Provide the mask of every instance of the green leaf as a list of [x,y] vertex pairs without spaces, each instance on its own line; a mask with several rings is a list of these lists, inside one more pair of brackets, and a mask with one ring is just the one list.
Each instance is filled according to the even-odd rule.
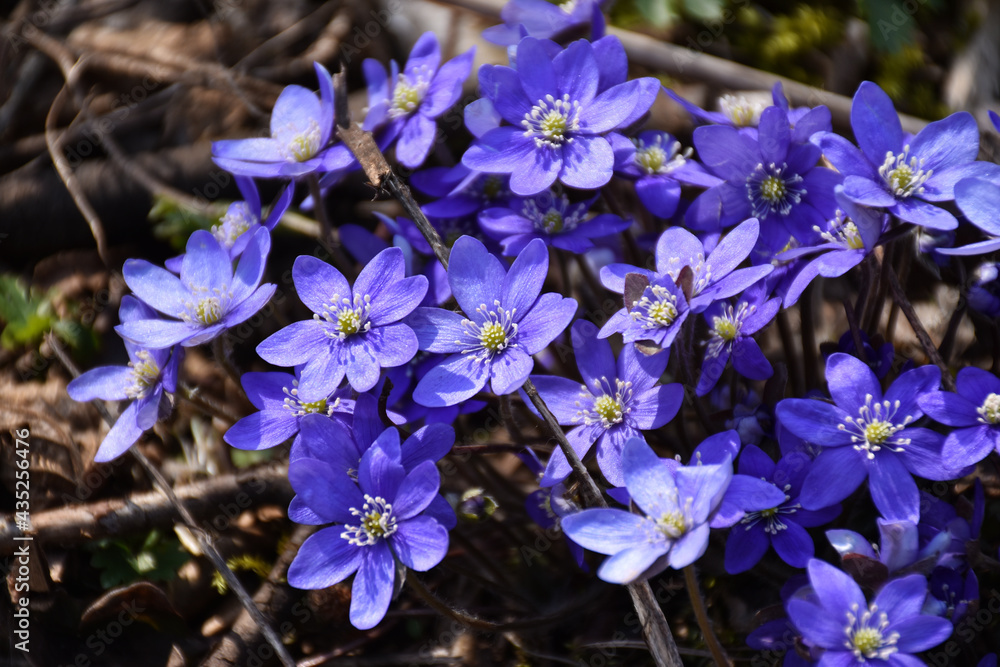
[[0,336],[0,344],[11,350],[37,343],[53,326],[57,320],[51,306],[51,294],[41,294],[36,290],[29,290],[20,279],[12,275],[0,275],[0,317],[6,324]]
[[100,578],[101,586],[107,589],[141,580],[166,581],[173,579],[180,568],[191,557],[181,548],[179,540],[171,535],[165,535],[156,530],[152,530],[141,540],[130,538],[110,540],[100,540],[87,546],[94,552],[90,564],[101,571]]
[[657,28],[663,28],[675,22],[679,17],[674,0],[635,0],[635,5],[644,17]]

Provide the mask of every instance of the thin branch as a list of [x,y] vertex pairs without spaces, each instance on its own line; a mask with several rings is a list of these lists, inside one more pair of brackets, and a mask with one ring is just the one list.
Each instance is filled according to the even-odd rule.
[[711,652],[712,656],[718,667],[728,667],[732,664],[725,652],[715,633],[708,615],[700,590],[694,565],[684,567],[685,583],[699,627]]

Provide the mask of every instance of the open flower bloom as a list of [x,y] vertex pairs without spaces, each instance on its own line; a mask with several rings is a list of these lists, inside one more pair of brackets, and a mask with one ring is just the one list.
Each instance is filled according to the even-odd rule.
[[562,528],[566,535],[584,548],[611,556],[599,567],[598,576],[606,582],[623,584],[654,575],[668,566],[681,569],[697,560],[706,550],[710,531],[709,518],[720,505],[733,475],[731,460],[712,465],[680,466],[671,472],[640,437],[627,441],[622,454],[622,468],[627,489],[632,500],[646,515],[610,508],[587,509],[562,518]]
[[612,214],[601,214],[588,218],[588,211],[597,196],[573,203],[559,188],[552,188],[532,197],[512,201],[505,207],[487,208],[480,213],[478,218],[480,227],[490,236],[501,242],[505,256],[515,256],[533,239],[541,239],[545,244],[574,253],[582,253],[595,247],[591,239],[615,235],[631,226],[631,221]]
[[883,666],[913,667],[924,664],[913,655],[938,645],[952,634],[952,626],[949,620],[921,613],[927,593],[927,582],[923,575],[913,574],[890,582],[878,594],[872,603],[868,603],[859,585],[846,573],[822,561],[812,559],[807,568],[814,599],[804,599],[798,594],[786,603],[789,618],[808,643],[825,650],[818,664],[841,667],[864,667]]
[[249,372],[242,375],[241,382],[248,399],[259,411],[239,420],[224,434],[224,440],[232,446],[247,450],[257,450],[269,448],[280,444],[299,433],[303,418],[310,414],[349,422],[356,402],[350,398],[350,390],[346,388],[337,389],[328,396],[316,401],[305,401],[300,398],[298,390],[299,381],[296,375],[279,372]]
[[395,61],[391,62],[391,76],[387,76],[385,66],[373,59],[366,59],[363,65],[368,84],[369,108],[362,128],[373,132],[381,127],[379,146],[386,147],[398,138],[396,146],[396,157],[402,165],[412,169],[419,167],[427,157],[437,136],[437,126],[434,119],[448,111],[460,98],[463,83],[470,73],[475,49],[471,49],[440,66],[440,46],[433,32],[426,32],[417,41],[401,73]]
[[[108,366],[91,369],[69,383],[67,390],[71,398],[77,401],[104,400],[128,400],[132,401],[120,415],[100,446],[95,458],[96,462],[106,462],[118,457],[136,442],[144,431],[150,429],[158,420],[164,393],[176,391],[178,367],[183,354],[180,348],[146,349],[126,340],[125,345],[130,360],[127,366]],[[134,297],[124,295],[120,309],[120,318],[122,323],[155,318],[155,312]]]
[[417,341],[411,328],[401,321],[420,303],[427,291],[427,279],[422,276],[405,277],[404,253],[398,248],[387,248],[370,261],[358,276],[352,289],[343,275],[332,266],[312,256],[304,255],[297,258],[293,266],[292,276],[299,297],[314,314],[313,319],[297,322],[287,326],[263,341],[257,348],[258,354],[269,363],[289,367],[305,364],[300,373],[299,396],[302,400],[315,401],[325,398],[337,388],[345,376],[357,392],[369,391],[378,382],[382,368],[394,367],[407,363],[417,353]]
[[[650,357],[638,351],[635,345],[626,344],[616,361],[608,341],[596,337],[596,327],[587,321],[576,321],[571,332],[573,348],[583,384],[565,378],[552,376],[535,376],[531,378],[541,396],[560,424],[577,426],[566,434],[579,457],[583,458],[595,442],[597,460],[606,479],[615,486],[622,486],[625,482],[622,471],[621,452],[626,442],[641,435],[641,431],[660,428],[675,416],[683,400],[683,389],[680,384],[659,385],[658,381],[666,368],[669,354],[666,350]],[[572,471],[561,449],[555,449],[549,461],[540,485],[550,486],[567,478]]]
[[519,389],[533,368],[533,355],[541,351],[566,328],[578,308],[576,301],[554,293],[540,294],[548,269],[548,250],[540,239],[532,240],[519,255],[508,270],[475,238],[464,236],[454,243],[448,269],[448,278],[455,298],[465,315],[437,308],[418,308],[407,321],[416,333],[421,350],[449,355],[421,379],[414,390],[413,400],[429,407],[454,405],[470,398],[490,383],[493,392],[499,396]]
[[356,573],[352,587],[350,621],[358,629],[368,629],[381,622],[391,601],[396,574],[395,560],[416,571],[427,571],[442,560],[448,548],[448,530],[424,512],[438,494],[440,478],[434,463],[425,461],[407,472],[401,462],[398,432],[388,428],[361,459],[356,483],[344,472],[319,459],[301,458],[290,462],[289,479],[302,503],[324,523],[336,524],[314,533],[303,543],[288,570],[288,583],[296,588],[317,589],[329,587]]
[[602,32],[604,27],[601,6],[607,4],[607,0],[564,0],[555,4],[544,0],[512,0],[504,5],[500,15],[503,24],[491,27],[483,31],[483,36],[487,41],[503,46],[512,46],[518,43],[525,34],[538,39],[555,39],[564,34],[593,22],[595,32]]
[[919,399],[920,408],[933,419],[954,429],[945,438],[942,455],[947,467],[957,469],[978,463],[994,451],[1000,452],[1000,380],[992,372],[972,367],[960,369],[956,379],[957,393],[943,392],[932,392],[922,395]]
[[132,259],[124,263],[123,272],[125,282],[140,300],[172,319],[150,318],[122,322],[115,330],[124,338],[138,345],[149,348],[166,348],[176,344],[192,346],[210,341],[224,331],[249,319],[269,301],[277,287],[273,284],[260,284],[270,246],[270,237],[267,229],[262,227],[252,234],[234,272],[229,253],[209,231],[198,230],[189,237],[179,277],[144,260]]
[[777,405],[776,414],[781,424],[795,435],[819,443],[824,447],[804,483],[801,501],[804,509],[819,510],[845,499],[868,477],[873,502],[886,519],[918,522],[920,515],[920,496],[912,474],[933,480],[949,480],[960,476],[957,470],[946,465],[941,455],[943,437],[928,429],[911,426],[924,415],[918,403],[919,396],[938,390],[941,370],[931,364],[902,373],[883,395],[878,379],[868,366],[855,357],[837,352],[828,358],[826,369],[827,382],[835,404],[813,399],[785,399]]
[[866,81],[860,85],[852,103],[851,124],[859,148],[833,132],[819,132],[810,140],[822,149],[824,155],[844,176],[844,190],[847,197],[864,206],[882,207],[903,221],[933,229],[946,230],[957,228],[958,222],[953,215],[935,203],[953,200],[955,184],[967,177],[981,176],[993,179],[1000,175],[1000,165],[974,161],[979,151],[979,131],[974,118],[968,112],[957,112],[942,120],[930,123],[906,144],[899,118],[888,95],[874,83]]
[[528,36],[517,45],[516,68],[496,66],[480,72],[480,87],[508,125],[488,131],[467,150],[462,161],[469,168],[488,173],[511,174],[510,187],[515,194],[529,196],[548,188],[557,180],[567,186],[583,189],[596,189],[606,184],[612,176],[614,156],[610,142],[604,135],[622,126],[628,120],[649,110],[657,90],[637,80],[612,86],[602,92],[598,90],[602,72],[590,42],[580,39],[553,57],[541,41]]
[[764,510],[748,512],[731,530],[726,544],[725,559],[726,571],[733,574],[749,570],[757,564],[771,545],[783,561],[794,567],[804,567],[815,553],[812,539],[805,529],[827,523],[837,517],[841,510],[838,504],[819,511],[804,510],[798,500],[804,480],[812,464],[812,459],[803,452],[790,452],[776,463],[756,445],[749,445],[744,448],[739,461],[739,474],[767,481],[784,493],[784,500],[779,504]]
[[272,111],[270,123],[271,137],[215,141],[212,146],[214,162],[233,174],[266,178],[285,177],[297,178],[316,172],[328,172],[345,169],[355,164],[354,156],[344,144],[328,147],[333,132],[334,116],[334,95],[331,76],[321,64],[314,63],[320,86],[320,96],[303,87],[295,85],[287,86],[279,96]]
[[967,178],[958,182],[954,187],[955,202],[967,220],[993,238],[957,248],[935,248],[936,252],[946,255],[975,255],[992,253],[1000,248],[1000,185],[980,178]]

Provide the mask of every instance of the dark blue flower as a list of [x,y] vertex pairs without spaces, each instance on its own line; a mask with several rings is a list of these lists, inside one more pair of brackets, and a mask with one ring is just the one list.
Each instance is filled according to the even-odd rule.
[[844,176],[844,190],[848,197],[861,205],[884,208],[903,221],[935,229],[954,229],[958,223],[953,215],[935,204],[954,199],[954,186],[964,178],[978,176],[994,178],[1000,174],[1000,166],[975,161],[979,148],[979,131],[974,118],[967,112],[955,113],[942,120],[930,123],[908,142],[904,136],[899,118],[888,95],[874,83],[866,81],[861,84],[854,97],[851,113],[851,124],[860,150],[839,135],[829,132],[818,133],[810,140],[821,148],[825,156]]
[[739,460],[739,474],[768,481],[784,494],[784,502],[764,510],[749,512],[732,528],[726,545],[725,564],[727,572],[736,573],[749,570],[763,557],[769,546],[773,546],[777,554],[788,564],[800,568],[805,567],[814,554],[814,543],[805,528],[822,525],[833,520],[842,511],[838,504],[819,511],[804,510],[798,501],[803,482],[813,461],[803,452],[793,452],[781,458],[776,465],[760,448],[749,444],[744,448]]
[[[179,364],[183,354],[182,348],[145,348],[125,340],[129,361],[128,366],[107,366],[91,369],[70,382],[66,389],[73,400],[82,402],[97,399],[112,401],[129,399],[130,403],[119,416],[99,447],[94,461],[105,462],[117,458],[136,442],[145,430],[152,428],[159,418],[161,407],[166,407],[165,392],[174,393],[176,387]],[[126,295],[122,299],[119,315],[122,323],[155,319],[156,315],[151,309],[137,299]]]
[[[660,428],[675,416],[683,400],[683,389],[679,384],[659,385],[659,380],[665,369],[669,356],[667,351],[648,356],[638,351],[634,345],[625,345],[616,361],[609,342],[596,337],[596,327],[587,321],[577,321],[571,330],[572,345],[583,383],[556,376],[532,376],[532,381],[560,424],[577,426],[566,434],[579,457],[583,458],[595,442],[597,461],[606,479],[616,487],[625,484],[621,466],[621,453],[626,441],[641,436],[641,431]],[[572,472],[562,450],[554,450],[541,482],[542,486],[550,486],[564,479]]]
[[503,46],[511,46],[517,44],[525,35],[540,39],[555,39],[580,27],[594,22],[596,32],[603,31],[603,16],[601,12],[602,5],[607,4],[607,0],[567,0],[555,3],[544,0],[511,0],[504,5],[500,15],[503,25],[493,26],[483,31],[483,38],[490,42]]
[[1000,380],[993,373],[973,367],[967,367],[960,370],[956,379],[957,393],[939,391],[922,395],[918,401],[921,409],[933,419],[952,428],[945,440],[942,452],[942,457],[946,466],[953,469],[960,469],[979,462],[994,451],[1000,452]]
[[454,295],[465,315],[436,308],[418,308],[407,321],[417,335],[421,350],[449,355],[421,379],[413,393],[414,400],[428,407],[442,407],[457,404],[472,397],[490,382],[493,393],[501,395],[516,391],[526,380],[533,366],[532,355],[542,350],[566,328],[577,309],[576,301],[554,293],[540,294],[548,269],[548,250],[539,238],[528,244],[507,271],[479,240],[463,236],[453,246],[447,275]]
[[144,260],[134,259],[126,261],[123,268],[124,281],[143,302],[172,319],[151,318],[134,320],[120,324],[115,330],[124,338],[146,348],[165,348],[178,344],[192,346],[210,341],[227,329],[243,322],[258,312],[270,299],[277,287],[273,284],[260,284],[270,246],[268,229],[260,228],[250,238],[234,272],[229,253],[209,231],[197,230],[189,237],[179,277]]
[[287,86],[278,98],[272,112],[270,124],[271,137],[216,141],[212,145],[213,159],[219,166],[236,175],[270,178],[275,177],[301,177],[310,173],[342,170],[356,164],[352,152],[342,144],[328,145],[332,137],[334,121],[334,94],[330,74],[322,65],[314,63],[320,86],[320,98],[308,89],[295,85]]
[[947,466],[941,456],[942,436],[928,429],[911,426],[924,415],[918,404],[918,397],[938,389],[941,371],[935,366],[924,366],[902,373],[883,395],[880,383],[870,368],[855,357],[838,352],[828,357],[826,369],[827,380],[835,405],[820,400],[791,398],[781,401],[776,408],[777,417],[786,428],[800,437],[821,443],[824,448],[806,479],[801,499],[804,509],[819,510],[845,499],[867,478],[875,505],[886,519],[918,522],[920,514],[920,496],[912,474],[933,480],[949,480],[957,477],[957,471]]
[[440,66],[440,47],[434,33],[426,32],[418,39],[411,52],[403,71],[399,72],[396,62],[391,62],[391,76],[387,76],[385,68],[378,60],[366,59],[363,66],[368,84],[369,108],[362,128],[368,131],[380,131],[379,143],[383,150],[396,140],[396,158],[401,164],[412,169],[420,166],[427,157],[437,136],[436,118],[448,111],[460,98],[463,83],[470,73],[475,47]]
[[516,54],[517,69],[495,66],[480,72],[480,84],[484,95],[510,125],[488,131],[465,152],[463,162],[468,168],[489,173],[510,174],[510,188],[516,195],[529,196],[548,188],[557,180],[568,186],[583,189],[596,189],[606,184],[612,176],[614,156],[607,134],[648,109],[656,95],[648,95],[651,88],[638,80],[614,85],[599,93],[602,72],[596,59],[594,45],[584,40],[575,42],[555,56],[550,55],[542,41],[528,37],[518,44]]
[[357,483],[343,471],[320,459],[299,457],[289,464],[289,478],[302,503],[323,523],[334,523],[312,535],[303,543],[288,570],[288,583],[296,588],[317,589],[329,587],[356,573],[352,587],[350,621],[358,629],[369,629],[379,623],[385,615],[392,597],[396,575],[395,559],[415,571],[426,571],[442,561],[448,546],[448,530],[425,512],[438,493],[440,478],[434,463],[426,460],[407,472],[402,463],[398,434],[395,429],[387,429],[363,455],[357,473]]
[[407,363],[417,353],[417,340],[411,328],[403,321],[423,299],[427,289],[427,280],[422,276],[405,277],[404,255],[399,248],[388,248],[380,253],[361,271],[352,288],[337,269],[312,256],[299,256],[293,266],[292,275],[299,297],[314,314],[313,319],[294,323],[277,332],[258,345],[257,352],[265,360],[276,365],[290,367],[304,364],[300,374],[299,395],[302,400],[317,401],[330,395],[346,375],[352,387],[359,392],[368,391],[378,382],[381,368],[395,367]]

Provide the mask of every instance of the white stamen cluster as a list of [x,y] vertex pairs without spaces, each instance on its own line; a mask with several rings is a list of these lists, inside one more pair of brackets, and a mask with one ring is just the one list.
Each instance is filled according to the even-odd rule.
[[983,405],[976,409],[979,416],[978,421],[985,424],[994,425],[1000,423],[1000,395],[991,392],[984,401]]
[[820,234],[821,238],[830,243],[836,244],[846,249],[857,250],[864,248],[864,243],[860,233],[855,223],[845,216],[844,212],[838,209],[835,213],[835,218],[828,222],[828,231],[822,231],[820,227],[814,225],[813,230]]
[[258,218],[253,213],[246,202],[236,202],[230,206],[218,225],[212,227],[211,232],[218,242],[227,250],[232,248],[238,238],[247,231],[250,227],[259,222]]
[[593,391],[588,390],[586,385],[581,385],[580,399],[574,402],[579,409],[573,419],[574,422],[582,421],[584,425],[602,424],[604,428],[608,428],[623,421],[625,415],[631,411],[629,404],[633,395],[632,382],[615,379],[614,384],[606,377],[602,377],[593,381],[594,387]]
[[408,115],[417,109],[422,101],[430,85],[432,73],[426,66],[422,66],[408,76],[404,73],[399,73],[393,91],[392,104],[388,111],[389,118],[393,118]]
[[846,423],[837,425],[840,430],[852,429],[851,440],[855,449],[864,452],[869,460],[874,459],[876,453],[884,447],[890,451],[897,452],[903,451],[903,446],[910,444],[911,439],[894,437],[896,433],[906,428],[914,417],[907,415],[899,422],[896,414],[901,404],[899,400],[892,402],[886,400],[876,403],[870,393],[865,396],[865,404],[859,408],[859,417],[846,416]]
[[908,154],[910,146],[906,144],[902,153],[894,155],[891,151],[887,152],[883,164],[879,169],[879,173],[888,187],[891,193],[900,198],[907,198],[913,195],[921,194],[924,190],[923,185],[933,174],[933,170],[923,170],[926,159],[909,158]]
[[688,266],[692,269],[693,277],[691,295],[696,296],[710,284],[712,278],[711,267],[707,264],[705,256],[703,252],[699,252],[690,264],[685,264],[680,257],[670,257],[667,261],[667,268],[666,272],[673,281],[677,281],[684,266]]
[[533,137],[537,147],[542,148],[548,146],[553,147],[572,142],[573,138],[572,134],[579,129],[580,104],[576,101],[571,101],[568,94],[564,94],[561,98],[557,99],[550,95],[546,95],[545,99],[540,99],[524,117],[521,123],[525,129],[524,136]]
[[361,332],[368,332],[371,328],[371,324],[368,320],[371,309],[370,299],[369,295],[354,294],[353,300],[335,294],[325,306],[323,315],[314,314],[314,320],[322,319],[334,326],[326,328],[326,333],[329,337],[344,340],[349,336]]
[[632,139],[636,146],[636,152],[634,158],[636,165],[646,173],[651,175],[658,174],[667,174],[684,165],[693,152],[691,148],[686,149],[682,154],[681,149],[681,143],[677,140],[668,148],[663,145],[664,135],[658,134],[654,143],[647,145],[640,139]]
[[341,537],[356,546],[371,546],[395,533],[397,529],[397,521],[392,512],[392,505],[380,496],[373,497],[365,493],[364,497],[365,503],[361,509],[350,508],[351,515],[361,518],[361,524],[357,526],[344,525]]
[[[467,335],[472,339],[470,347],[462,350],[462,354],[471,354],[480,361],[489,360],[509,347],[516,346],[516,338],[518,326],[514,319],[516,308],[507,310],[502,307],[499,301],[495,299],[493,309],[489,309],[486,304],[482,304],[476,309],[482,319],[482,325],[464,318],[461,323]],[[470,345],[470,341],[458,340],[454,343],[461,345]]]
[[220,321],[227,311],[233,296],[232,291],[226,286],[218,288],[199,287],[189,284],[188,287],[192,294],[199,295],[198,301],[188,301],[184,304],[186,311],[180,318],[184,321],[199,326],[205,327],[215,324]]
[[522,206],[521,215],[532,222],[536,230],[552,235],[570,231],[575,228],[583,221],[586,211],[582,206],[579,211],[566,215],[571,203],[565,195],[557,195],[551,199],[552,205],[539,207],[535,199],[525,200]]
[[756,127],[759,123],[762,111],[770,105],[761,100],[752,101],[743,96],[727,95],[720,98],[719,105],[721,111],[736,127]]
[[753,206],[753,215],[761,219],[772,212],[784,216],[788,214],[794,205],[798,204],[807,192],[805,188],[799,185],[803,180],[802,176],[795,174],[784,174],[788,166],[784,162],[780,168],[774,162],[767,165],[759,163],[752,174],[747,177],[746,183],[747,195]]
[[639,300],[634,302],[629,312],[630,317],[645,329],[651,329],[669,327],[675,320],[678,314],[678,297],[672,293],[665,287],[661,285],[650,285]]
[[130,361],[128,365],[130,369],[129,384],[125,391],[128,398],[133,399],[145,398],[158,381],[161,369],[147,350],[139,350],[136,354],[137,362]]
[[753,526],[763,521],[764,523],[763,528],[766,533],[773,536],[782,530],[787,530],[787,524],[782,521],[781,516],[783,514],[787,515],[794,514],[797,510],[801,508],[801,504],[787,505],[790,497],[787,493],[790,489],[792,485],[788,484],[783,489],[786,493],[783,503],[775,507],[760,511],[748,512],[741,521],[746,530],[750,530]]
[[847,613],[848,625],[844,628],[846,637],[844,645],[848,650],[852,652],[856,659],[863,662],[870,659],[885,660],[898,651],[897,644],[899,637],[897,632],[887,633],[890,624],[886,613],[878,611],[877,605],[873,604],[866,610],[860,613],[859,605],[855,603]]
[[728,305],[721,315],[713,317],[707,351],[707,356],[717,357],[726,345],[731,345],[740,334],[745,319],[756,311],[756,306],[749,306],[745,303],[740,303],[738,309]]
[[303,162],[308,160],[315,156],[321,148],[320,143],[322,135],[319,125],[315,120],[311,119],[307,129],[293,136],[287,145],[283,147],[285,156],[288,161],[297,162]]
[[298,395],[298,390],[299,380],[293,380],[292,387],[284,387],[283,392],[285,396],[283,403],[284,408],[290,411],[295,415],[300,417],[309,414],[324,414],[327,416],[331,416],[340,403],[340,398],[335,399],[334,403],[328,403],[326,399],[321,399],[317,401],[307,402],[302,402]]

